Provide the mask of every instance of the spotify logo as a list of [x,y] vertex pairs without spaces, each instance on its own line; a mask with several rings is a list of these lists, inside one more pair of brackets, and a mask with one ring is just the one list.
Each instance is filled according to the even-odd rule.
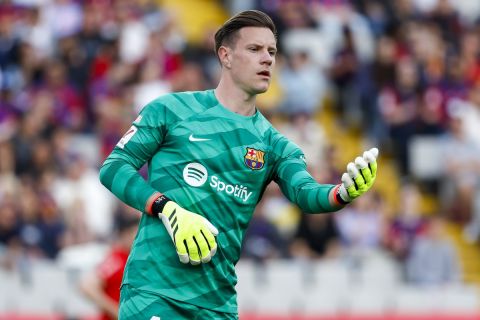
[[198,163],[190,163],[184,168],[183,173],[183,177],[186,183],[190,185],[190,186],[197,187],[202,186],[206,181],[208,177],[208,174],[206,168],[202,165]]

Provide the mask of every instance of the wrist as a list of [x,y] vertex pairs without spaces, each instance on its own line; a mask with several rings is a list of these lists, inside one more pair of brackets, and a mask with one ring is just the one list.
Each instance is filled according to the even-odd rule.
[[151,206],[150,214],[158,216],[158,215],[163,212],[165,205],[172,200],[163,194],[161,194],[154,200]]
[[[333,190],[333,198],[337,205],[344,206],[351,202],[346,200],[342,197],[342,184],[339,184],[335,186]],[[344,191],[346,191],[345,188]]]

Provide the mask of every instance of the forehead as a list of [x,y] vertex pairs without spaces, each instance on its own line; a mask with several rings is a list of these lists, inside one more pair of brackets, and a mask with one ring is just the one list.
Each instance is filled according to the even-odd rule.
[[236,44],[242,46],[246,45],[253,44],[271,47],[276,47],[276,41],[275,37],[273,33],[270,29],[261,27],[244,27],[238,31],[238,35],[237,39]]

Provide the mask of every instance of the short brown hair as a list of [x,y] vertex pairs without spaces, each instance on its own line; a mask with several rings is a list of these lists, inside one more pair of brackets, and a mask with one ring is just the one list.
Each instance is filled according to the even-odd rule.
[[275,25],[270,17],[265,13],[261,11],[257,10],[247,10],[239,13],[232,17],[224,23],[220,29],[215,33],[215,54],[218,54],[218,50],[224,43],[231,44],[234,40],[237,34],[237,31],[245,27],[262,27],[270,29],[276,38],[277,36],[277,31]]

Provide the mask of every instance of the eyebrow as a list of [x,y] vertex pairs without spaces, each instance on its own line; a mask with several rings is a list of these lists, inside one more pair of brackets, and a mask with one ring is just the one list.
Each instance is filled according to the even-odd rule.
[[254,43],[250,43],[246,44],[247,47],[250,46],[262,47],[266,47],[270,50],[274,50],[277,51],[277,48],[275,44],[275,46],[269,45],[265,45],[253,42]]

